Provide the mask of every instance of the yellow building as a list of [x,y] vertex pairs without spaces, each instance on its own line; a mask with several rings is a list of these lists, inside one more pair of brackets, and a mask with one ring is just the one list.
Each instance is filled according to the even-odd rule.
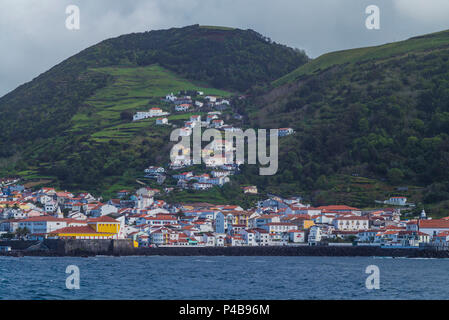
[[302,229],[304,230],[308,229],[313,226],[315,225],[314,221],[310,219],[299,218],[292,221],[292,222]]
[[20,202],[16,201],[0,201],[0,208],[16,208],[24,210],[28,210],[32,208],[31,207],[29,203]]
[[231,214],[233,214],[235,218],[234,220],[234,224],[242,225],[248,226],[249,219],[251,215],[252,214],[244,211],[240,212],[239,211],[235,211]]
[[118,234],[120,230],[120,222],[110,217],[106,216],[101,216],[103,217],[96,218],[92,218],[87,221],[88,225],[92,228],[97,232],[113,233]]
[[120,228],[120,222],[110,217],[104,216],[104,217],[89,219],[86,226],[71,226],[55,230],[47,234],[50,237],[55,237],[65,239],[117,239]]

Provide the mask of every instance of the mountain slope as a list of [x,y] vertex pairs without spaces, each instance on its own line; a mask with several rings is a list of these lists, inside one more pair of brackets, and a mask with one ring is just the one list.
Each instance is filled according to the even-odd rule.
[[[293,127],[297,133],[283,140],[280,158],[280,171],[277,176],[264,179],[248,174],[248,181],[259,181],[267,186],[267,190],[290,192],[308,192],[317,203],[337,201],[362,206],[372,206],[375,199],[381,200],[391,195],[408,195],[416,202],[434,203],[449,200],[449,30],[382,46],[342,51],[323,55],[274,82],[266,91],[255,91],[253,99],[240,106],[240,110],[246,110],[252,126],[261,127]],[[356,185],[360,190],[359,197],[349,185],[354,176],[362,176],[374,180]],[[417,192],[397,192],[394,187],[406,185]]]
[[[168,146],[169,130],[154,126],[154,120],[145,120],[138,123],[130,123],[126,117],[136,111],[141,111],[153,106],[162,106],[160,98],[168,93],[192,89],[201,90],[208,94],[228,96],[242,92],[255,85],[265,85],[309,60],[304,53],[272,42],[255,31],[193,25],[189,27],[130,34],[106,40],[71,57],[29,82],[0,98],[0,175],[19,174],[28,178],[50,177],[60,187],[98,192],[109,189],[132,185],[146,166],[169,154],[160,151]],[[170,121],[181,122],[190,116],[186,114],[181,116],[171,116]]]
[[187,79],[199,81],[216,88],[243,92],[253,85],[266,83],[294,69],[308,60],[305,54],[285,46],[273,43],[256,32],[249,30],[214,28],[195,25],[190,27],[130,34],[106,40],[81,52],[59,64],[30,82],[19,87],[0,99],[0,141],[8,142],[8,146],[2,145],[0,156],[12,155],[17,149],[10,144],[26,144],[39,138],[47,138],[53,136],[68,127],[67,119],[72,117],[87,98],[100,88],[104,87],[114,79],[106,73],[91,72],[91,68],[118,66],[138,67],[157,64]]
[[273,82],[274,86],[279,86],[308,75],[318,74],[327,69],[338,65],[353,64],[364,62],[371,60],[384,60],[393,57],[415,52],[419,52],[432,51],[438,48],[444,48],[449,46],[447,41],[449,36],[449,31],[443,31],[422,36],[414,37],[408,40],[372,47],[368,47],[355,49],[338,51],[325,54],[316,59],[312,60],[293,71],[278,79]]

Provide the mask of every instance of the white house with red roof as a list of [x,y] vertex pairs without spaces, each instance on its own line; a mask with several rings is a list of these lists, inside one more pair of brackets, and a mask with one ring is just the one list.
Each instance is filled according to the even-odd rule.
[[376,237],[376,234],[380,231],[378,230],[361,230],[363,231],[359,231],[357,235],[357,240],[360,242],[365,243],[369,242],[372,243],[375,241]]
[[257,231],[253,229],[244,229],[240,231],[240,233],[242,236],[243,241],[245,246],[256,246],[258,245],[256,237],[257,233]]
[[212,120],[211,125],[211,127],[215,128],[219,128],[224,125],[224,121],[220,119],[215,119],[217,120]]
[[435,245],[448,246],[449,244],[449,231],[444,231],[440,232],[434,236],[433,237],[433,243],[437,244]]
[[253,219],[255,228],[261,228],[265,225],[269,223],[276,222],[276,223],[281,222],[280,220],[280,216],[278,215],[267,214],[263,214],[263,215],[258,216]]
[[441,219],[433,219],[431,220],[419,220],[418,225],[419,231],[420,231],[427,234],[432,237],[435,236],[440,233],[445,231],[449,231],[449,220]]
[[193,178],[193,172],[189,171],[190,172],[185,172],[175,175],[173,175],[173,178],[179,180],[189,180],[192,176]]
[[208,114],[206,117],[206,123],[210,124],[211,122],[212,121],[216,119],[218,119],[218,115],[214,114]]
[[369,228],[369,221],[368,217],[356,216],[346,216],[342,217],[334,218],[332,223],[336,230],[347,231],[353,231],[368,230]]
[[118,208],[110,204],[104,204],[100,203],[90,210],[89,215],[93,216],[94,217],[99,217],[107,215],[118,212]]
[[61,228],[69,226],[81,226],[86,225],[86,222],[81,221],[72,219],[62,218],[58,218],[51,216],[40,216],[21,220],[19,222],[19,227],[23,229],[23,228],[27,228],[31,234],[36,234],[43,235]]
[[167,125],[168,123],[168,118],[164,117],[160,117],[162,118],[157,118],[156,121],[156,125]]
[[186,126],[179,129],[179,136],[190,136],[192,133],[192,128]]
[[298,230],[298,226],[292,223],[284,222],[273,222],[265,224],[261,227],[266,230],[271,234],[277,234],[291,231],[292,230]]
[[216,238],[213,232],[207,232],[202,235],[201,243],[206,246],[215,246],[216,244]]
[[151,226],[159,226],[159,227],[167,225],[177,224],[178,220],[176,216],[163,214],[159,214],[154,217],[152,216],[148,216],[142,217],[137,220],[137,224],[145,224],[145,223]]
[[190,116],[190,121],[194,123],[201,123],[201,115],[194,115]]

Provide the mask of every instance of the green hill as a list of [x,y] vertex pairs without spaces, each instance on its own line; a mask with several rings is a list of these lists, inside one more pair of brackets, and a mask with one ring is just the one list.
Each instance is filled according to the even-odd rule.
[[[447,215],[449,203],[449,32],[445,31],[381,46],[341,51],[327,54],[310,61],[302,52],[277,44],[253,31],[211,26],[192,26],[181,28],[127,35],[104,41],[75,55],[0,99],[0,175],[20,175],[26,178],[51,180],[52,185],[76,191],[85,190],[109,196],[119,189],[135,187],[146,165],[167,163],[170,146],[167,142],[171,128],[155,125],[152,119],[130,123],[128,115],[152,106],[170,109],[160,98],[170,92],[192,89],[230,97],[237,112],[244,116],[243,127],[262,128],[292,127],[297,133],[281,139],[279,171],[275,176],[259,176],[257,166],[243,166],[242,174],[234,176],[231,184],[202,193],[184,192],[169,196],[169,200],[223,202],[227,200],[247,204],[255,199],[242,196],[239,185],[257,185],[261,193],[300,194],[308,197],[314,205],[338,203],[362,207],[374,207],[374,201],[397,195],[404,195],[417,204],[417,211],[424,204],[435,215]],[[168,121],[177,125],[189,118],[189,114],[171,114]],[[246,93],[247,99],[234,99],[240,93]],[[232,114],[226,114],[227,122],[232,120]]]
[[312,60],[293,71],[273,82],[273,86],[279,86],[299,79],[302,77],[319,73],[332,67],[350,64],[357,64],[372,61],[386,60],[391,57],[397,57],[401,55],[417,52],[433,51],[438,48],[447,47],[448,43],[449,31],[444,31],[412,38],[408,40],[373,47],[369,47],[333,52],[325,54],[316,59]]
[[[406,195],[414,202],[432,206],[438,205],[441,214],[449,208],[449,92],[449,30],[381,46],[328,53],[304,65],[275,81],[266,89],[252,91],[253,98],[238,107],[249,119],[251,126],[276,128],[283,127],[292,127],[297,133],[282,140],[279,171],[276,176],[263,178],[254,175],[251,168],[241,182],[262,184],[271,192],[297,193],[308,194],[316,204],[333,202],[350,204],[363,207],[372,206],[375,200],[382,200],[392,195]],[[408,191],[396,191],[399,186],[409,186]],[[357,181],[364,176],[363,184]]]
[[[76,190],[86,190],[98,193],[136,185],[135,178],[141,176],[143,169],[150,164],[162,163],[168,156],[169,128],[156,127],[151,119],[133,123],[129,121],[129,114],[156,106],[166,109],[170,107],[160,100],[168,93],[183,90],[199,90],[209,94],[232,97],[255,85],[265,85],[309,60],[303,52],[276,43],[251,30],[193,25],[188,27],[129,34],[106,40],[82,51],[0,98],[0,175],[18,174],[29,179],[49,178],[56,186]],[[168,121],[176,123],[189,118],[189,114],[171,115]]]

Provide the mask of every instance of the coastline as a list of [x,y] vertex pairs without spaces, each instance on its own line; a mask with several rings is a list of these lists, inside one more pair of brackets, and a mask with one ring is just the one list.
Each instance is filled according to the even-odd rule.
[[449,251],[440,251],[429,249],[407,248],[389,248],[358,246],[309,246],[305,245],[297,246],[246,246],[224,247],[201,247],[197,246],[187,247],[134,248],[131,241],[123,240],[54,240],[39,241],[12,241],[0,243],[0,245],[12,245],[12,251],[0,253],[0,256],[10,256],[14,257],[33,256],[62,257],[66,256],[77,257],[85,257],[101,255],[110,256],[319,256],[366,257],[393,257],[416,258],[449,258]]

